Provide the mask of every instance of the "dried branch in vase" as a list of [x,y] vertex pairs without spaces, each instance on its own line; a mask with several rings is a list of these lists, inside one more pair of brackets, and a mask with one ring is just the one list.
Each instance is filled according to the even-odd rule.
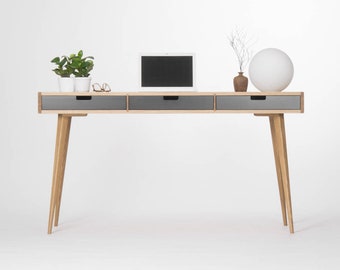
[[248,38],[247,34],[243,31],[238,28],[237,28],[230,34],[229,39],[230,44],[234,51],[238,59],[240,72],[243,72],[246,67],[248,64],[252,56],[252,52],[250,49],[253,44],[252,39]]

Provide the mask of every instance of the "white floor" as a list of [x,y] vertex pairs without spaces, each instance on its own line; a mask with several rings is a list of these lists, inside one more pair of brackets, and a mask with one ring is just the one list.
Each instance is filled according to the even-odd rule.
[[282,226],[279,213],[248,213],[213,215],[146,217],[119,216],[89,213],[73,215],[65,212],[61,219],[61,223],[51,236],[46,234],[46,216],[8,216],[0,226],[0,269],[117,269],[121,270],[162,269],[191,270],[239,269],[340,269],[340,217],[335,214],[314,214],[297,212],[295,222],[296,234],[289,234],[288,228]]

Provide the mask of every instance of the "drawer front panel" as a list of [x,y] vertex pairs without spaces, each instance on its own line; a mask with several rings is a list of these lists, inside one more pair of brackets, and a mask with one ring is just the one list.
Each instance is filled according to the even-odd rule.
[[283,96],[261,96],[256,95],[252,96],[216,96],[216,110],[301,110],[301,103],[300,96],[291,95]]
[[214,110],[214,96],[129,96],[129,110]]
[[126,100],[126,96],[42,96],[42,110],[126,110],[127,108]]

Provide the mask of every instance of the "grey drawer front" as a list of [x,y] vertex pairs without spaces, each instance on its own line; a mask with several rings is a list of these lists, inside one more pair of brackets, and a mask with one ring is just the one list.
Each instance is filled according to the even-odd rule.
[[129,96],[129,110],[214,110],[214,96]]
[[127,108],[126,100],[126,96],[42,96],[42,110],[126,110]]
[[216,110],[300,110],[300,96],[272,96],[216,96]]

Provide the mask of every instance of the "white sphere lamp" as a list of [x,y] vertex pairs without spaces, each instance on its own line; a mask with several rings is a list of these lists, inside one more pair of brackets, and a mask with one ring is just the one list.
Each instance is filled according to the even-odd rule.
[[289,85],[292,80],[294,72],[293,64],[291,60],[287,54],[280,50],[275,48],[267,48],[257,53],[252,59],[249,65],[249,76],[252,83],[257,89],[263,92],[278,92],[282,91]]

